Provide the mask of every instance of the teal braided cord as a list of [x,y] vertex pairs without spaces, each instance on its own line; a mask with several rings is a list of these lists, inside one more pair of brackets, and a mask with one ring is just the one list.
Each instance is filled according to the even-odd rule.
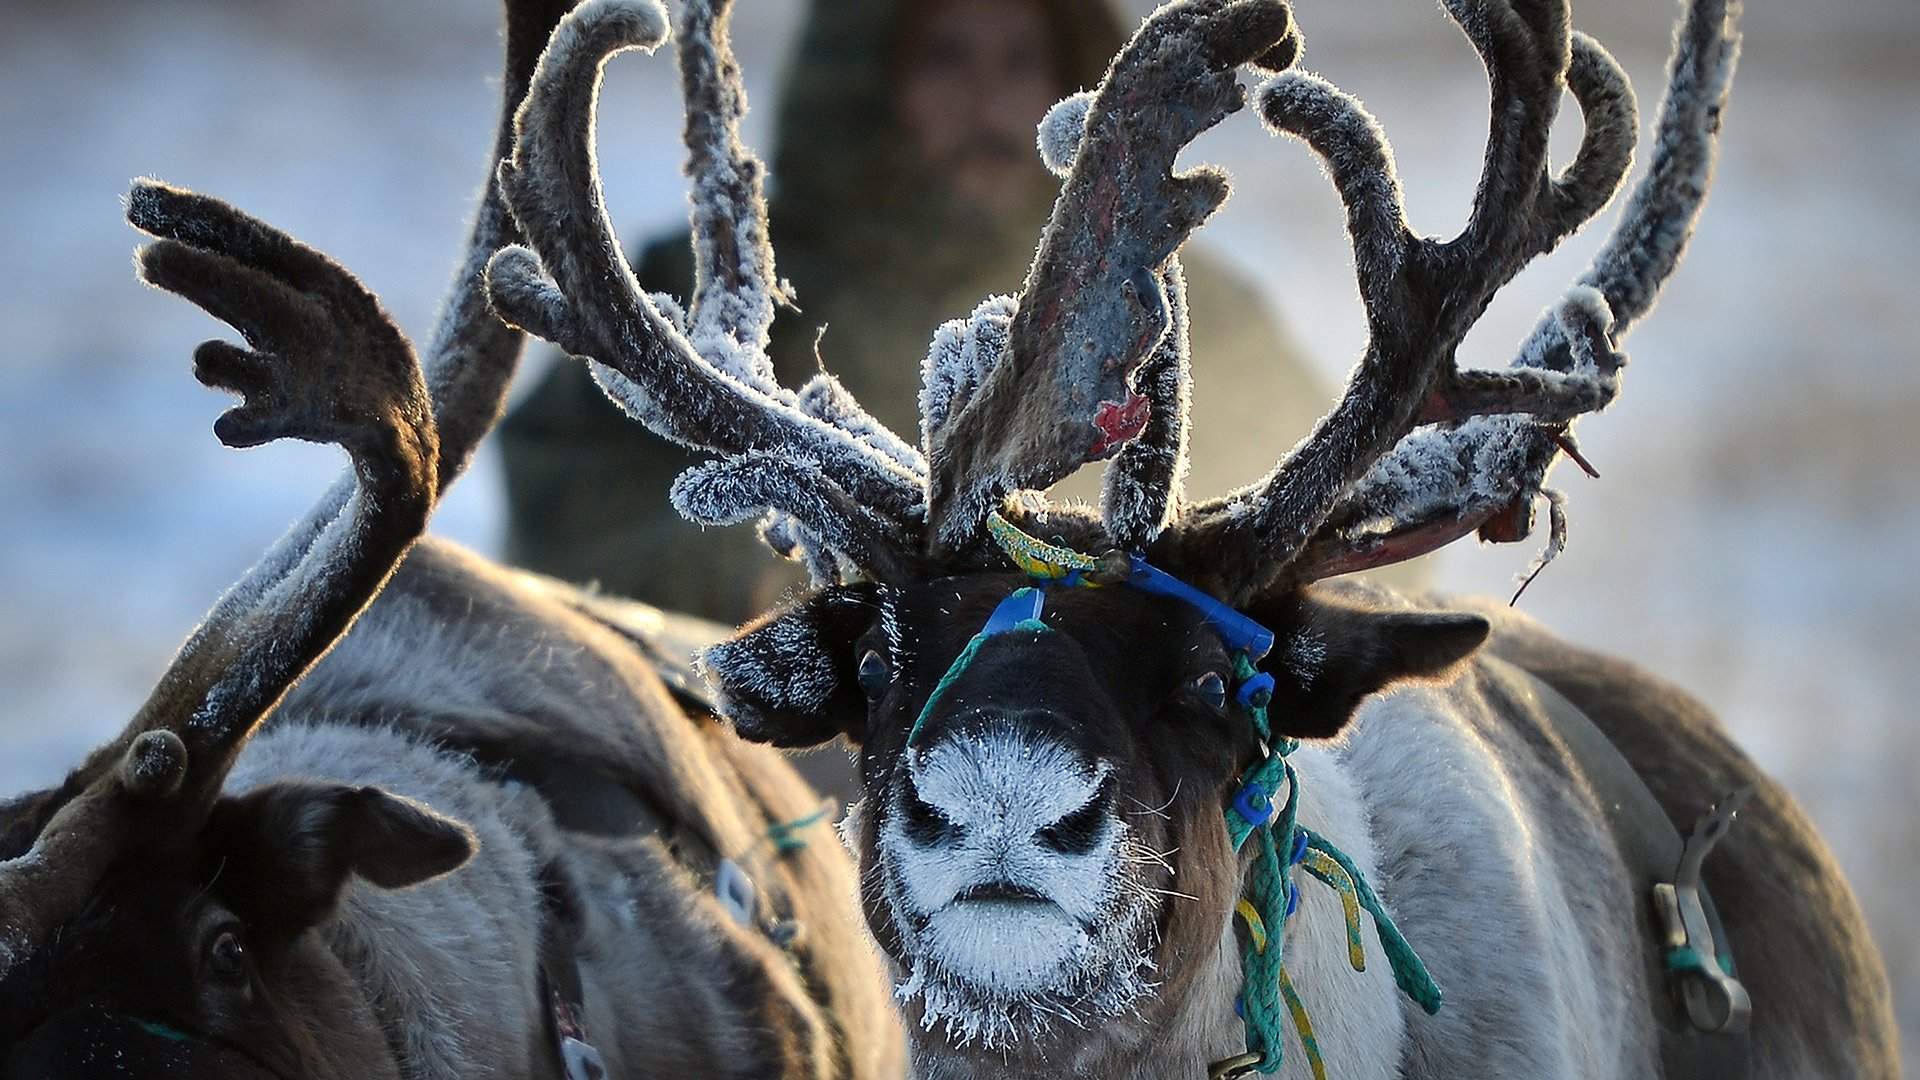
[[[1294,786],[1290,783],[1291,770],[1283,756],[1271,754],[1242,776],[1242,787],[1256,787],[1264,793],[1269,802],[1278,791],[1283,780],[1288,781],[1288,802],[1290,807],[1295,797]],[[1233,849],[1237,852],[1257,827],[1230,806],[1226,813],[1226,822]],[[1291,816],[1291,810],[1283,810],[1283,815]]]
[[788,853],[805,849],[808,842],[804,836],[799,836],[800,831],[822,822],[830,812],[828,807],[823,806],[813,813],[800,818],[785,822],[777,822],[770,826],[767,834],[778,852]]
[[938,703],[954,682],[958,680],[977,654],[989,635],[981,633],[974,636],[952,663],[929,695],[908,736],[907,744],[912,745]]
[[1265,950],[1257,948],[1250,933],[1242,951],[1243,983],[1241,1002],[1248,1052],[1262,1055],[1255,1069],[1262,1073],[1274,1073],[1282,1066],[1284,1053],[1282,1025],[1286,1011],[1280,992],[1280,980],[1283,964],[1287,883],[1272,830],[1260,828],[1245,896],[1259,914],[1267,929]]
[[1302,826],[1310,848],[1323,852],[1340,865],[1352,879],[1361,904],[1374,918],[1376,931],[1400,989],[1430,1015],[1437,1013],[1442,1005],[1442,991],[1433,980],[1417,954],[1401,933],[1360,870],[1343,851],[1315,832]]
[[[1243,684],[1259,674],[1245,651],[1238,651],[1233,654],[1234,673],[1236,685]],[[1263,706],[1247,708],[1256,734],[1263,743],[1268,742],[1271,738],[1267,709]],[[1290,745],[1287,749],[1279,751],[1283,755],[1293,749]],[[1297,741],[1287,740],[1296,746]]]
[[[1284,963],[1284,941],[1292,868],[1281,859],[1277,837],[1285,837],[1287,852],[1291,852],[1298,808],[1296,779],[1290,765],[1276,755],[1267,761],[1278,762],[1288,787],[1288,799],[1271,826],[1250,831],[1259,834],[1247,882],[1246,899],[1256,910],[1267,930],[1265,951],[1258,949],[1250,938],[1243,950],[1242,1014],[1247,1031],[1248,1052],[1263,1055],[1256,1071],[1273,1074],[1282,1066],[1284,1050],[1281,1025],[1289,1014],[1281,995],[1280,978]],[[1229,809],[1229,825],[1245,821]]]

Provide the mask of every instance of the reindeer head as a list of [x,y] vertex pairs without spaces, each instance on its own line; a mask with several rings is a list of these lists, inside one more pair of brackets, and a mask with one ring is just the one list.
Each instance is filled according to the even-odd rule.
[[[126,729],[72,772],[60,787],[0,804],[0,1078],[132,1076],[375,1078],[400,1076],[386,1033],[322,934],[351,882],[400,889],[454,870],[474,851],[467,827],[376,787],[281,781],[234,793],[221,790],[241,749],[293,686],[354,624],[424,529],[432,507],[496,416],[523,337],[492,318],[480,289],[485,257],[515,236],[498,192],[489,186],[426,370],[378,302],[349,272],[320,253],[216,200],[143,179],[131,191],[128,220],[159,239],[139,252],[138,270],[147,283],[183,296],[237,329],[248,348],[211,340],[195,351],[195,377],[245,398],[214,425],[223,443],[245,448],[285,437],[339,445],[353,468],[208,614]],[[547,0],[509,0],[502,148],[511,143],[510,118],[560,10]]]
[[[1564,528],[1556,499],[1541,486],[1576,417],[1612,400],[1622,358],[1613,347],[1676,264],[1701,202],[1733,51],[1725,0],[1695,0],[1682,32],[1652,174],[1594,267],[1502,372],[1457,370],[1453,353],[1496,290],[1607,204],[1628,171],[1638,119],[1623,75],[1600,45],[1570,31],[1564,3],[1446,0],[1492,77],[1493,117],[1482,180],[1465,230],[1445,242],[1409,230],[1386,141],[1356,100],[1316,77],[1289,70],[1300,44],[1283,0],[1178,0],[1148,18],[1095,91],[1062,101],[1041,125],[1040,150],[1064,184],[1021,296],[992,298],[937,332],[925,364],[918,446],[882,428],[827,374],[795,391],[778,386],[763,352],[777,290],[755,160],[736,139],[744,100],[724,35],[724,2],[690,3],[681,42],[697,275],[688,311],[642,296],[618,253],[592,171],[590,110],[600,66],[625,43],[616,4],[587,5],[544,60],[501,180],[530,244],[495,256],[489,283],[502,316],[587,359],[610,396],[659,434],[717,456],[679,478],[672,499],[686,517],[715,526],[758,520],[770,544],[812,568],[817,589],[704,655],[727,716],[745,737],[798,748],[845,736],[860,746],[865,799],[848,832],[863,861],[866,918],[901,974],[900,995],[927,1036],[979,1062],[1058,1063],[1087,1030],[1124,1016],[1164,1020],[1180,1007],[1198,965],[1166,961],[1211,954],[1230,916],[1243,872],[1222,822],[1244,770],[1267,753],[1249,705],[1270,694],[1268,740],[1334,737],[1366,696],[1401,681],[1441,675],[1480,644],[1487,627],[1478,617],[1347,607],[1309,588],[1316,579],[1414,557],[1474,531],[1491,540],[1520,539],[1547,493],[1556,551]],[[1182,494],[1190,366],[1179,246],[1227,194],[1218,170],[1171,171],[1181,148],[1243,105],[1235,71],[1245,64],[1273,74],[1254,96],[1264,121],[1319,153],[1345,204],[1372,340],[1339,404],[1265,479],[1224,497],[1191,503]],[[1100,508],[1050,505],[1037,491],[1097,458],[1111,458]],[[1571,91],[1588,123],[1574,162],[1550,172],[1546,137],[1562,93]],[[1038,536],[1059,546],[1073,573],[1031,590],[1032,551]]]

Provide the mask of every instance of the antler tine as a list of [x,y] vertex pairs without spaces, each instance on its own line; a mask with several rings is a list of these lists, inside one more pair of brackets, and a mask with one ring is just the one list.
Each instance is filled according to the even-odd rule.
[[694,247],[695,278],[688,334],[696,349],[716,367],[766,395],[781,396],[766,349],[776,301],[784,298],[776,280],[762,188],[764,166],[739,142],[738,125],[747,108],[743,85],[727,36],[731,0],[688,3],[682,19],[677,48],[686,116],[684,138],[689,154],[686,171],[694,183],[690,218]]
[[1169,328],[1153,355],[1143,364],[1134,381],[1149,404],[1148,422],[1138,437],[1125,445],[1108,466],[1103,481],[1101,516],[1113,543],[1127,551],[1144,551],[1174,519],[1179,508],[1188,461],[1187,453],[1191,397],[1191,353],[1188,329],[1186,286],[1177,256],[1159,277],[1169,302]]
[[[466,250],[442,309],[440,319],[422,361],[441,439],[438,490],[442,494],[466,469],[478,444],[497,422],[524,344],[525,335],[496,318],[486,296],[485,271],[493,252],[520,239],[518,229],[501,196],[494,165],[513,151],[513,120],[552,28],[572,6],[571,0],[506,0],[504,73],[501,106],[483,194],[470,233]],[[343,504],[347,491],[344,484],[336,493]]]
[[[719,527],[753,521],[764,509],[787,516],[804,529],[807,536],[795,539],[801,548],[822,547],[837,554],[879,582],[896,583],[914,580],[921,566],[909,536],[903,534],[899,525],[854,502],[847,493],[812,467],[774,454],[751,453],[694,466],[676,478],[669,495],[676,509],[691,522]],[[838,575],[824,573],[829,563],[812,567],[817,584],[827,584]]]
[[1740,39],[1735,27],[1741,10],[1739,0],[1693,0],[1678,27],[1648,173],[1635,190],[1615,230],[1580,281],[1601,291],[1612,313],[1614,338],[1621,338],[1651,307],[1684,254],[1704,203],[1715,163],[1716,139],[1738,57]]
[[344,510],[322,523],[309,518],[288,535],[300,555],[277,551],[236,585],[189,640],[121,741],[149,728],[169,727],[181,735],[189,755],[189,789],[215,784],[253,726],[346,629],[378,591],[427,521],[437,490],[438,438],[423,378],[411,347],[370,293],[346,270],[322,254],[215,199],[144,181],[135,184],[128,219],[161,239],[140,252],[139,270],[148,283],[178,294],[236,326],[256,352],[212,340],[195,351],[195,375],[204,383],[243,394],[246,402],[220,417],[215,432],[229,446],[246,447],[286,437],[339,444],[349,452],[356,487]]
[[[1147,421],[1139,436],[1124,445],[1103,474],[1102,519],[1110,541],[1129,551],[1145,550],[1174,518],[1181,499],[1186,470],[1191,387],[1191,359],[1185,282],[1178,255],[1173,255],[1157,278],[1168,303],[1168,329],[1150,357],[1142,364],[1132,382],[1147,403]],[[1084,137],[1093,94],[1083,92],[1058,102],[1040,123],[1038,141],[1045,166],[1063,179],[1069,175]],[[1298,33],[1289,28],[1290,52],[1271,53],[1265,58],[1290,64],[1299,52]]]
[[76,770],[62,789],[73,795],[57,806],[25,855],[0,865],[0,969],[28,953],[47,930],[68,918],[119,853],[163,843],[171,829],[192,828],[212,803],[239,749],[295,682],[344,634],[384,584],[424,527],[438,491],[438,439],[426,386],[411,347],[372,297],[347,271],[312,249],[217,200],[145,180],[136,182],[128,203],[129,221],[160,239],[139,252],[138,269],[147,283],[181,295],[239,330],[251,349],[211,340],[195,350],[195,375],[202,383],[238,393],[245,399],[215,422],[216,435],[229,446],[248,447],[283,438],[338,444],[350,456],[356,488],[336,513],[327,500],[224,596],[189,639],[126,729]]
[[[1545,315],[1513,361],[1519,372],[1590,372],[1610,380],[1625,361],[1614,349],[1637,318],[1648,310],[1680,259],[1703,206],[1715,158],[1717,136],[1738,53],[1737,4],[1722,0],[1693,0],[1679,25],[1649,168],[1623,212],[1619,224],[1565,300]],[[1531,532],[1533,508],[1550,467],[1567,444],[1566,425],[1520,416],[1491,416],[1411,435],[1379,462],[1328,519],[1292,572],[1302,581],[1382,565],[1426,553],[1477,530],[1488,541],[1516,541]],[[1560,546],[1560,527],[1548,555]]]
[[1138,434],[1147,419],[1144,400],[1129,382],[1168,330],[1169,307],[1157,275],[1184,241],[1227,197],[1225,174],[1207,167],[1176,175],[1172,165],[1181,148],[1244,104],[1234,73],[1239,64],[1284,65],[1297,53],[1289,9],[1282,0],[1182,0],[1155,11],[1115,60],[1085,113],[1084,134],[1042,239],[1011,325],[1008,351],[965,405],[930,433],[929,546],[937,559],[951,559],[974,541],[987,513],[1011,490],[1049,485],[1088,461],[1109,455]]
[[[881,445],[803,412],[793,394],[772,384],[761,346],[776,294],[756,164],[737,143],[736,122],[744,100],[725,37],[724,7],[691,3],[686,28],[691,56],[682,67],[692,114],[687,127],[701,277],[688,333],[662,315],[633,279],[605,209],[592,144],[597,92],[605,62],[629,48],[651,49],[666,37],[665,18],[657,4],[592,0],[574,11],[556,31],[519,114],[513,158],[501,165],[502,188],[533,249],[509,247],[496,254],[488,270],[494,307],[505,319],[595,363],[594,374],[615,401],[660,436],[728,458],[760,453],[787,457],[801,469],[811,469],[854,505],[867,507],[905,532],[923,500],[923,478]],[[729,507],[724,517],[754,516],[743,507]],[[726,489],[743,495],[757,487],[736,483]]]

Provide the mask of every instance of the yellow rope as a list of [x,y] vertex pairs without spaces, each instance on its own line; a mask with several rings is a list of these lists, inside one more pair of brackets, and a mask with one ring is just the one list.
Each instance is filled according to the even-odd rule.
[[1283,968],[1280,977],[1280,988],[1305,1051],[1314,1080],[1327,1080],[1325,1065],[1320,1053],[1312,1024],[1289,976]]
[[1321,880],[1334,888],[1340,897],[1345,918],[1348,941],[1350,966],[1357,972],[1365,970],[1365,954],[1363,946],[1357,890],[1351,877],[1341,865],[1323,852],[1310,849],[1302,861],[1303,866]]
[[1024,532],[996,512],[988,515],[987,526],[991,535],[1016,566],[1030,576],[1057,580],[1066,577],[1074,570],[1089,573],[1100,570],[1104,564],[1100,558],[1057,545],[1049,544]]

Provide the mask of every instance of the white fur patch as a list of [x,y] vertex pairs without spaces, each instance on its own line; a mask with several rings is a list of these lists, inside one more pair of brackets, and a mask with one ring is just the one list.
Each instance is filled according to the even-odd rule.
[[[1111,770],[1048,738],[1005,723],[974,731],[962,731],[903,759],[903,783],[945,820],[940,839],[924,843],[908,834],[901,791],[889,792],[890,811],[878,830],[879,868],[893,922],[905,947],[908,973],[897,992],[903,1001],[920,1000],[924,1028],[942,1026],[953,1044],[1002,1047],[1048,1032],[1060,1021],[1076,1026],[1123,1014],[1150,990],[1152,887],[1135,876],[1163,872],[1133,850],[1129,826],[1117,815],[1102,815],[1083,852],[1063,852],[1045,843],[1041,833],[1095,799]],[[968,891],[985,887],[1032,892],[1037,898],[969,898]]]

